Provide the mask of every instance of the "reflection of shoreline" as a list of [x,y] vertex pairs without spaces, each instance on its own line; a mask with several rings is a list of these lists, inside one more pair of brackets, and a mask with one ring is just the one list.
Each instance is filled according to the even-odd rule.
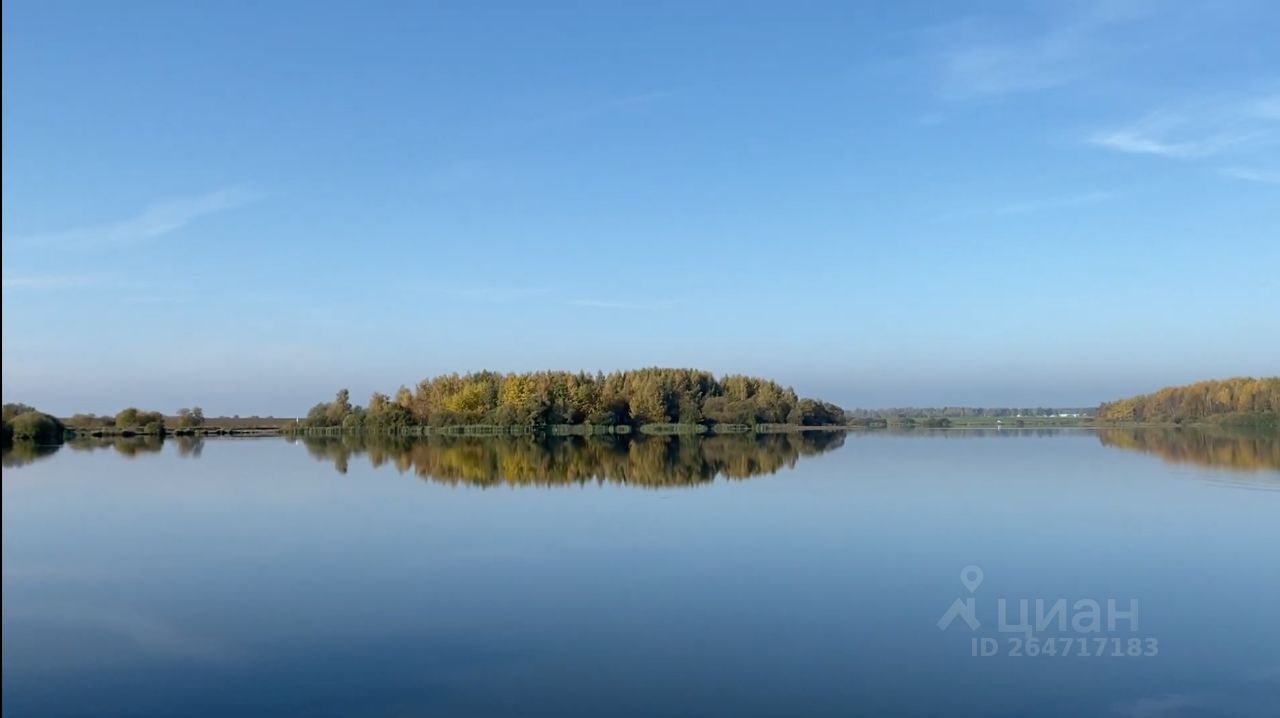
[[97,450],[110,448],[120,455],[127,457],[133,457],[143,454],[157,453],[162,450],[164,443],[164,437],[153,435],[137,435],[130,437],[119,436],[111,437],[98,437],[78,436],[67,441],[65,445],[69,450],[75,451],[92,452]]
[[1178,429],[1124,428],[1098,429],[1098,440],[1105,446],[1155,454],[1170,464],[1187,464],[1210,468],[1221,468],[1239,472],[1269,472],[1280,471],[1280,436],[1262,431]]
[[331,437],[308,437],[299,440],[315,458],[332,461],[337,471],[345,474],[352,456],[366,455],[374,468],[389,463],[402,472],[411,472],[425,480],[452,485],[495,486],[558,486],[608,483],[652,487],[696,486],[719,478],[740,479],[769,474],[794,466],[801,457],[817,454],[843,445],[845,434],[837,432],[800,433],[697,437],[690,436],[524,437],[435,437],[414,439],[383,436],[348,435]]
[[51,456],[60,449],[62,445],[51,445],[37,444],[27,441],[16,441],[5,447],[3,453],[2,464],[4,468],[14,468],[21,467]]
[[[344,474],[352,455],[367,455],[374,467],[389,464],[436,482],[484,486],[610,483],[656,486],[695,485],[712,481],[718,476],[737,479],[773,473],[796,463],[800,458],[837,448],[847,442],[876,437],[942,439],[1096,437],[1103,446],[1153,454],[1170,463],[1229,470],[1250,475],[1243,484],[1254,488],[1280,486],[1280,435],[1265,430],[1125,427],[1068,428],[965,428],[937,429],[885,429],[826,432],[668,436],[628,435],[537,437],[532,435],[489,437],[439,436],[424,438],[353,434],[282,439],[304,445],[312,455],[332,462]],[[179,456],[198,459],[207,441],[200,436],[77,438],[62,445],[39,445],[17,441],[3,451],[3,467],[16,469],[48,457],[61,450],[85,453],[107,448],[126,458],[158,454],[171,442]]]
[[63,449],[75,452],[92,452],[109,449],[126,458],[133,458],[144,455],[161,453],[166,443],[172,442],[180,456],[199,457],[204,445],[204,438],[197,436],[175,436],[167,438],[155,435],[146,435],[99,437],[81,435],[72,438],[62,444],[39,445],[28,442],[15,442],[3,452],[3,465],[7,468],[20,467],[50,456]]
[[1037,438],[1070,436],[1079,437],[1093,437],[1097,431],[1094,427],[992,427],[909,428],[891,428],[855,429],[847,432],[850,437],[867,437],[886,436],[904,438],[930,437],[951,439],[974,438]]

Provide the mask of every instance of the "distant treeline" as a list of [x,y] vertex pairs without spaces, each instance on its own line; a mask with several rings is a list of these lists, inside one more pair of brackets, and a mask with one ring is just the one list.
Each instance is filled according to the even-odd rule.
[[1102,421],[1124,422],[1180,423],[1206,421],[1224,423],[1267,424],[1276,425],[1280,416],[1280,377],[1267,377],[1261,378],[1241,377],[1232,379],[1204,381],[1184,386],[1162,388],[1157,392],[1102,404],[1098,410],[1098,419]]
[[1069,416],[1090,417],[1095,413],[1095,408],[1054,408],[1038,407],[1034,408],[984,407],[902,407],[900,408],[866,409],[845,410],[845,414],[850,419],[876,419],[909,418],[918,419],[941,418],[979,418],[1046,417]]
[[[317,404],[296,425],[301,428],[356,430],[392,433],[417,433],[426,427],[515,427],[536,430],[568,425],[626,428],[637,427],[755,427],[757,431],[779,426],[936,427],[971,424],[984,418],[1096,417],[1101,422],[1152,423],[1208,423],[1280,426],[1280,377],[1240,378],[1202,382],[1102,404],[1096,411],[1079,408],[1037,408],[921,407],[846,411],[829,402],[798,397],[794,390],[767,379],[741,375],[717,376],[694,369],[648,368],[604,373],[550,371],[505,374],[491,371],[445,375],[423,380],[412,389],[402,386],[393,396],[374,392],[366,406],[353,405],[345,388],[332,401]],[[25,404],[3,405],[4,445],[20,440],[44,444],[60,443],[67,434],[121,435],[212,432],[200,407],[179,409],[175,417],[129,407],[112,416],[79,413],[63,421]],[[290,428],[294,421],[270,419],[271,431]],[[238,418],[222,422],[245,423]]]
[[148,411],[130,407],[113,415],[77,414],[63,420],[21,403],[8,403],[3,405],[3,424],[4,440],[6,447],[14,440],[31,441],[38,444],[60,444],[69,434],[84,433],[97,433],[111,435],[163,435],[171,429],[193,429],[203,426],[205,419],[200,407],[179,409],[172,423],[160,411]]
[[193,429],[201,427],[206,423],[203,411],[200,407],[179,409],[172,420],[159,411],[141,410],[135,407],[129,407],[114,415],[76,414],[65,420],[67,427],[74,431],[87,433],[161,435],[174,429]]
[[[67,427],[77,431],[90,431],[101,430],[128,431],[139,434],[163,434],[167,428],[165,416],[159,411],[140,410],[130,406],[114,415],[76,414],[66,420]],[[183,410],[189,414],[189,410]]]
[[792,389],[762,378],[738,375],[717,378],[709,372],[690,369],[651,368],[598,374],[551,371],[507,374],[489,371],[444,375],[421,381],[413,390],[402,386],[393,396],[375,392],[365,407],[353,405],[346,389],[339,391],[334,401],[315,405],[302,423],[306,428],[336,427],[394,432],[407,427],[473,425],[540,427],[556,425],[642,426],[648,424],[786,424],[812,426],[843,424],[844,412],[828,402],[798,397]]

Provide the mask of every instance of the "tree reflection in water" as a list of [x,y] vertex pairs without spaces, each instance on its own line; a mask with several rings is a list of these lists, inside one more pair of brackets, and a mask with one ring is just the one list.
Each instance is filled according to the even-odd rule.
[[692,486],[711,482],[717,477],[743,479],[772,473],[795,464],[802,457],[841,447],[846,435],[842,432],[801,432],[784,434],[730,435],[703,437],[677,436],[534,437],[530,436],[416,438],[357,434],[329,437],[309,437],[298,439],[314,457],[331,462],[340,473],[346,473],[351,457],[364,454],[374,467],[391,464],[398,469],[435,482],[481,486],[520,485],[543,486],[607,483],[654,487]]
[[4,468],[15,468],[24,466],[52,455],[60,449],[60,445],[43,445],[28,441],[16,441],[4,447],[2,458],[2,464]]
[[164,438],[154,435],[117,437],[101,437],[79,436],[69,440],[65,445],[69,450],[91,452],[101,449],[114,449],[116,453],[129,458],[161,452],[165,442]]
[[1106,446],[1152,453],[1171,463],[1182,463],[1215,468],[1225,468],[1242,472],[1280,471],[1280,435],[1268,431],[1155,428],[1104,428],[1098,430],[1099,441]]
[[[804,432],[798,433],[691,436],[614,435],[553,437],[521,436],[468,437],[434,436],[423,438],[355,434],[285,439],[303,445],[311,455],[330,462],[344,474],[353,456],[365,455],[374,467],[386,464],[436,482],[482,486],[608,483],[661,487],[700,485],[717,478],[742,479],[774,473],[804,457],[841,447],[847,438],[844,432]],[[1259,474],[1268,484],[1280,469],[1280,435],[1273,431],[1175,428],[1018,429],[1014,430],[972,429],[855,432],[858,437],[889,436],[920,440],[928,437],[945,439],[1010,438],[1095,433],[1103,446],[1148,453],[1173,463]],[[167,443],[172,443],[179,457],[199,458],[207,443],[203,436],[77,438],[60,445],[41,445],[20,441],[4,447],[3,467],[18,468],[52,455],[61,449],[78,452],[108,449],[128,458],[159,454]],[[276,439],[213,439],[217,442],[271,441]]]

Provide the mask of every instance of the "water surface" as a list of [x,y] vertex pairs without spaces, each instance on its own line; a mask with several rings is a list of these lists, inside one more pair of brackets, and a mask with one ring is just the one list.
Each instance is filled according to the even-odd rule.
[[[995,715],[1265,716],[1280,703],[1280,439],[1274,436],[1142,430],[1004,430],[680,438],[395,440],[364,438],[76,442],[56,450],[21,445],[5,453],[3,491],[3,708],[6,715],[598,716]],[[1088,634],[1050,622],[1034,639],[1155,639],[1155,654],[1057,655],[1009,655],[1021,633],[999,631],[999,599],[1016,624],[1018,599],[1138,606],[1112,630]],[[973,598],[978,627],[938,623],[955,601]],[[974,640],[995,639],[997,655],[974,656]]]

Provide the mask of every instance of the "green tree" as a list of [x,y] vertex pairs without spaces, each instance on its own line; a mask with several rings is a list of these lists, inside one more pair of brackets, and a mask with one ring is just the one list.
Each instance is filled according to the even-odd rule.
[[340,426],[347,415],[351,412],[352,408],[349,398],[349,391],[345,388],[338,391],[333,402],[327,407],[326,412],[327,425],[332,426]]
[[1205,381],[1183,386],[1167,387],[1150,394],[1132,397],[1102,404],[1098,410],[1097,419],[1107,422],[1166,422],[1179,423],[1209,419],[1229,419],[1235,417],[1248,421],[1273,421],[1280,408],[1280,377],[1239,377],[1230,379]]
[[198,407],[192,408],[182,408],[177,411],[177,426],[180,428],[195,428],[203,426],[205,421],[202,409]]
[[11,440],[26,440],[41,444],[55,444],[63,442],[66,430],[62,422],[50,415],[34,410],[29,410],[16,414],[11,421],[5,422]]
[[20,403],[5,403],[3,406],[3,422],[10,422],[19,415],[36,411],[33,407]]
[[122,428],[134,427],[138,425],[138,416],[139,410],[134,407],[129,407],[119,412],[115,417],[115,426]]

